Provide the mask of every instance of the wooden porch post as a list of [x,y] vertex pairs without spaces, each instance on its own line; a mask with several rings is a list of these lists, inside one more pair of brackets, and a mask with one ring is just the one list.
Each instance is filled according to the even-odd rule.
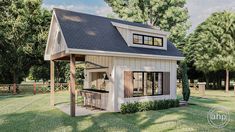
[[54,106],[55,102],[54,104],[54,61],[51,60],[50,63],[50,81],[51,79],[50,86],[50,105],[53,106]]
[[70,56],[70,114],[73,118],[75,115],[75,56],[76,55],[72,54]]

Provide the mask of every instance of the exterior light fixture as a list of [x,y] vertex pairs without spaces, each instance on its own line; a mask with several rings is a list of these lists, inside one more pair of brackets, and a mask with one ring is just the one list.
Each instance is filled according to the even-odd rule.
[[109,79],[106,73],[104,75],[104,80],[109,80]]

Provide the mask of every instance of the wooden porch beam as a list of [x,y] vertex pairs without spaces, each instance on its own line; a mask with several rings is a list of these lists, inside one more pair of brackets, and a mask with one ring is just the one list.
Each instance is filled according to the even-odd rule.
[[54,61],[51,60],[50,63],[50,81],[51,79],[50,86],[50,105],[53,106],[54,106],[55,102],[54,101]]
[[65,52],[66,51],[64,51],[51,55],[51,58],[49,59],[54,60],[59,60],[61,58],[68,56]]
[[[53,60],[59,60],[70,61],[70,55],[65,53],[65,51],[64,51],[51,55],[50,59]],[[81,55],[77,54],[75,55],[74,53],[76,60],[77,61],[85,61],[85,55]]]
[[75,60],[76,62],[75,58],[76,58],[74,54],[71,54],[70,57],[70,115],[73,117],[75,117]]

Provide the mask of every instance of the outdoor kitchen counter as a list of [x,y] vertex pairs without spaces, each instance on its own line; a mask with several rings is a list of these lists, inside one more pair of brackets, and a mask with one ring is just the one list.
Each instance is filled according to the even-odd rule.
[[105,93],[109,93],[109,91],[104,90],[92,89],[83,89],[80,91],[87,91],[92,92]]
[[[107,106],[108,99],[108,95],[109,91],[94,89],[83,89],[79,92],[81,92],[81,97],[82,95],[84,99],[84,103],[85,107],[87,105],[91,106],[92,104],[92,107],[96,107],[97,108],[106,110]],[[91,96],[90,97],[88,96],[87,95],[87,94]],[[98,93],[98,97],[97,99],[97,95]],[[99,97],[100,95],[100,99]],[[83,93],[85,94],[82,94]]]

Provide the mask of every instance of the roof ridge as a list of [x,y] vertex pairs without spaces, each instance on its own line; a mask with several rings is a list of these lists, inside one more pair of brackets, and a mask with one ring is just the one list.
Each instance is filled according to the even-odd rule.
[[100,18],[112,20],[110,21],[114,20],[115,21],[121,21],[129,23],[138,24],[140,24],[144,26],[149,26],[149,28],[153,28],[155,27],[147,24],[146,24],[135,22],[133,22],[121,19],[111,18],[110,18],[103,16],[96,15],[87,13],[80,12],[71,10],[58,8],[54,7],[53,10],[54,11],[55,10],[59,10],[66,11],[79,14],[87,15]]

